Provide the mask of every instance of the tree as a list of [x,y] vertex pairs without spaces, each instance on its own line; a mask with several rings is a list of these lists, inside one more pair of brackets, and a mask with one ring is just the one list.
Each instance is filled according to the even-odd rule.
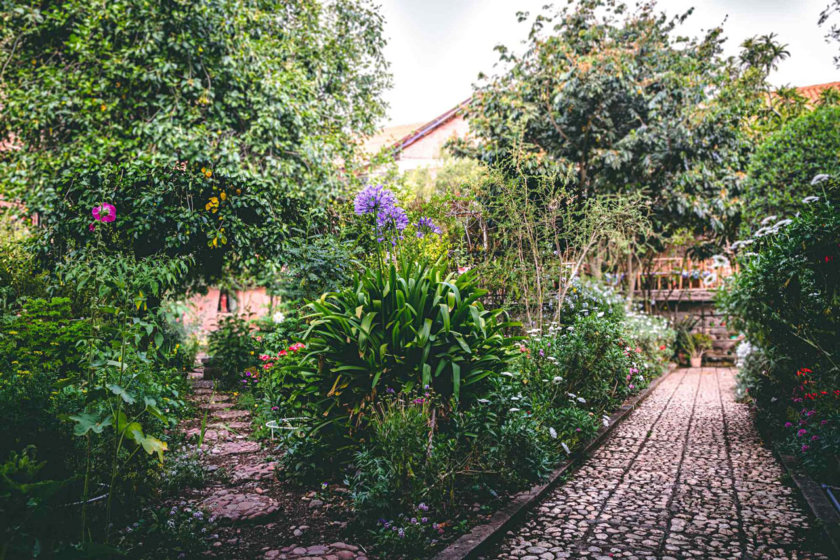
[[[819,25],[825,25],[828,21],[833,19],[838,14],[840,14],[840,0],[832,0],[826,8],[821,13],[819,20]],[[829,28],[826,37],[828,40],[840,42],[840,25],[834,22],[832,24]],[[840,54],[838,54],[834,59],[836,67],[840,67]]]
[[551,175],[570,178],[569,187],[581,202],[596,195],[626,192],[642,193],[651,203],[651,214],[657,235],[666,237],[680,227],[690,227],[699,233],[728,235],[727,221],[737,214],[736,196],[749,144],[742,125],[757,103],[755,93],[775,59],[786,54],[782,46],[771,52],[772,35],[744,46],[747,54],[741,61],[721,57],[722,29],[714,28],[699,40],[676,35],[689,13],[670,19],[656,12],[652,2],[631,13],[624,4],[603,0],[584,0],[553,14],[541,14],[534,18],[524,54],[518,55],[498,46],[503,72],[479,84],[467,114],[476,143],[462,142],[454,146],[457,154],[477,158],[508,171],[509,175]]
[[755,229],[759,228],[758,222],[769,214],[792,215],[804,206],[802,199],[812,195],[821,196],[823,186],[813,179],[819,175],[840,175],[840,106],[823,105],[791,121],[768,137],[757,149],[748,168],[745,197],[745,221]]
[[[0,194],[20,199],[41,217],[41,254],[51,263],[87,245],[91,228],[100,228],[112,250],[143,256],[157,254],[194,257],[202,274],[211,277],[255,252],[279,251],[284,238],[305,212],[317,211],[342,185],[340,166],[353,166],[356,137],[371,132],[385,108],[379,96],[389,80],[383,55],[382,19],[365,0],[260,0],[245,3],[232,0],[116,0],[104,3],[87,0],[56,0],[41,2],[9,1],[0,9],[0,87],[3,109],[0,119],[0,133],[16,146],[0,155]],[[90,210],[103,203],[115,205],[117,220],[111,224],[95,222]]]

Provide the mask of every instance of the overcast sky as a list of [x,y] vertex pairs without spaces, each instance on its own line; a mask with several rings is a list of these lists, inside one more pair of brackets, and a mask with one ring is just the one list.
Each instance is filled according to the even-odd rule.
[[[517,24],[515,13],[521,9],[535,14],[548,0],[380,0],[386,23],[385,31],[389,42],[384,54],[391,64],[395,86],[385,95],[390,107],[385,126],[428,121],[470,96],[478,72],[492,73],[497,56],[492,47],[500,43],[521,50],[520,42],[527,35],[528,23]],[[684,27],[683,34],[698,35],[700,31],[725,22],[727,54],[736,54],[741,41],[750,36],[775,32],[781,42],[786,43],[791,55],[770,78],[774,85],[807,85],[840,80],[840,71],[833,66],[833,57],[840,49],[840,45],[826,43],[824,38],[826,30],[817,26],[819,15],[829,0],[660,0],[659,6],[671,14],[681,13],[691,6],[697,8]]]

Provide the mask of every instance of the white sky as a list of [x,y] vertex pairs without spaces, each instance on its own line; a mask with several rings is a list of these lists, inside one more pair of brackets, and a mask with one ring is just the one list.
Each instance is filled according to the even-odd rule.
[[[380,0],[386,22],[385,31],[388,43],[384,54],[391,64],[395,86],[384,96],[390,107],[384,126],[428,121],[469,97],[479,72],[491,73],[498,57],[493,47],[499,43],[521,51],[520,43],[527,33],[529,23],[518,24],[514,14],[520,10],[536,13],[548,0]],[[819,15],[830,0],[659,0],[659,7],[672,15],[680,13],[694,5],[695,11],[682,28],[683,35],[699,35],[700,31],[725,22],[726,54],[737,54],[739,44],[747,37],[775,32],[781,42],[787,44],[791,55],[769,79],[776,85],[808,85],[840,80],[840,70],[834,67],[833,56],[840,51],[840,45],[825,42],[826,29],[817,25]],[[559,0],[556,5],[565,4],[565,0]]]

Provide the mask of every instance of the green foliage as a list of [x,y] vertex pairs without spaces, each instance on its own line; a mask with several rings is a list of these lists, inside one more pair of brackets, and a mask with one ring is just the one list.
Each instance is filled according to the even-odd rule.
[[802,199],[808,196],[821,195],[822,189],[820,184],[811,184],[814,177],[821,174],[837,175],[840,171],[840,106],[821,106],[791,121],[767,138],[757,149],[750,163],[746,183],[744,219],[749,230],[759,229],[758,222],[768,215],[775,214],[791,215],[804,207]]
[[84,363],[84,350],[78,344],[91,335],[91,321],[74,317],[67,298],[54,298],[50,300],[30,299],[17,315],[0,317],[3,327],[0,331],[0,422],[5,428],[0,435],[0,449],[18,451],[33,443],[43,450],[42,457],[50,465],[46,472],[52,476],[61,476],[64,461],[75,454],[73,443],[70,439],[68,427],[59,420],[61,416],[75,411],[81,401],[81,394],[71,386],[80,382]]
[[325,425],[339,422],[345,431],[385,386],[409,391],[412,387],[430,386],[440,395],[468,401],[482,392],[482,380],[504,369],[512,340],[503,336],[503,329],[510,325],[500,321],[501,310],[487,311],[479,301],[485,293],[477,288],[476,279],[472,274],[453,275],[447,272],[445,264],[428,264],[404,262],[370,270],[360,275],[352,287],[325,296],[310,305],[310,327],[302,338],[308,345],[306,358],[296,372],[305,384],[305,392],[294,398],[306,399],[314,406]]
[[0,9],[3,101],[0,136],[13,138],[17,148],[0,152],[0,179],[4,196],[23,199],[30,211],[41,214],[41,250],[53,263],[90,239],[91,207],[106,201],[117,206],[117,227],[107,236],[111,247],[140,256],[151,254],[190,255],[203,265],[190,271],[205,277],[216,277],[225,266],[237,267],[254,249],[281,248],[281,240],[308,210],[322,216],[323,201],[342,189],[338,162],[352,167],[357,136],[371,132],[385,108],[378,97],[389,82],[383,57],[382,17],[364,0],[286,2],[273,0],[247,5],[231,0],[176,1],[163,4],[122,0],[101,4],[87,0],[62,0],[45,4],[9,1]]
[[164,495],[176,496],[190,488],[199,488],[203,486],[208,477],[207,472],[201,462],[203,451],[200,446],[183,445],[172,453],[165,464],[164,471],[161,476],[161,490]]
[[20,452],[11,451],[9,457],[0,466],[0,526],[3,530],[0,534],[0,558],[16,558],[37,557],[49,548],[48,543],[55,536],[51,534],[50,507],[56,505],[56,499],[66,482],[44,479],[41,472],[46,463],[37,461],[35,446],[28,446]]
[[211,368],[219,370],[218,374],[222,385],[227,388],[236,388],[245,370],[257,364],[257,353],[260,344],[252,337],[250,321],[243,317],[236,315],[232,315],[220,319],[217,329],[211,332],[208,338],[208,350],[212,357]]
[[0,215],[0,311],[6,311],[24,302],[27,297],[47,297],[47,287],[46,274],[39,269],[32,251],[28,250],[27,243],[28,237],[5,224],[4,216]]
[[437,197],[467,191],[470,185],[480,181],[482,176],[486,171],[482,165],[477,161],[469,159],[463,159],[447,158],[433,176],[428,168],[420,168],[403,172],[402,179],[405,190],[418,201],[428,202]]
[[483,278],[486,271],[498,284],[492,287],[504,291],[508,302],[515,304],[530,326],[544,329],[551,321],[562,322],[566,299],[579,283],[578,279],[593,254],[611,254],[613,261],[624,260],[635,245],[636,237],[650,234],[652,226],[649,217],[649,201],[639,195],[596,195],[581,201],[576,190],[565,183],[570,179],[551,176],[522,176],[507,178],[494,174],[481,184],[478,199],[484,213],[483,217],[492,227],[485,231],[486,247],[479,255],[477,265]]
[[[780,426],[786,421],[798,426],[804,413],[811,420],[830,420],[837,415],[840,380],[840,247],[840,214],[837,210],[837,184],[835,179],[827,186],[823,184],[824,197],[807,206],[786,225],[780,225],[765,235],[751,239],[750,251],[740,257],[740,271],[719,301],[730,316],[730,324],[741,330],[756,349],[745,348],[742,357],[745,366],[740,382],[758,407],[761,427],[778,437]],[[840,448],[829,443],[837,439],[827,435],[819,444],[804,441],[798,434],[793,440],[806,465],[828,472],[835,471]]]
[[435,426],[432,412],[435,406],[430,400],[422,397],[413,401],[409,395],[402,398],[387,399],[384,403],[376,405],[370,421],[370,433],[363,448],[356,454],[353,464],[356,473],[352,480],[354,507],[368,519],[395,515],[404,510],[406,506],[423,502],[438,503],[447,499],[453,493],[456,471],[453,450],[445,436],[434,437]]
[[149,558],[159,558],[169,560],[198,557],[207,553],[216,524],[204,511],[185,506],[151,508],[144,510],[139,520],[127,526],[119,532],[118,542],[122,549],[129,551],[124,555],[132,559],[143,560]]
[[289,242],[284,251],[283,259],[289,263],[286,270],[278,275],[279,280],[278,293],[292,301],[309,301],[317,299],[324,293],[337,291],[351,282],[354,274],[363,268],[360,262],[364,254],[364,249],[357,241],[339,238],[333,235],[324,234],[297,238]]
[[[747,45],[746,56],[741,64],[721,56],[723,30],[715,26],[699,39],[684,37],[679,30],[691,12],[673,17],[657,13],[655,3],[644,3],[634,10],[619,1],[583,0],[553,11],[549,8],[533,18],[523,54],[498,46],[501,72],[481,82],[466,113],[476,141],[455,143],[456,154],[472,157],[505,170],[510,175],[544,176],[567,180],[571,191],[584,201],[595,195],[623,192],[643,193],[649,201],[655,232],[668,235],[675,227],[688,227],[701,232],[724,233],[726,221],[738,211],[731,194],[738,191],[737,176],[749,147],[740,129],[756,103],[745,99],[756,99],[767,73],[784,51],[768,56],[761,44]],[[519,13],[520,23],[529,16]]]

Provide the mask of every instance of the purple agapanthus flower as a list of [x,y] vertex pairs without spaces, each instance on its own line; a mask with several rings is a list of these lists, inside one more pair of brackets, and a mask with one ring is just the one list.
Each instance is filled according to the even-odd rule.
[[356,195],[354,203],[355,212],[357,215],[376,214],[381,214],[396,206],[397,201],[393,192],[379,185],[369,185]]
[[416,225],[417,235],[418,238],[422,238],[426,236],[425,235],[434,233],[440,235],[442,231],[430,218],[426,217],[421,217]]
[[382,230],[387,230],[391,228],[401,232],[408,226],[409,220],[404,209],[398,206],[392,205],[392,206],[383,208],[381,211],[377,213],[377,226]]

